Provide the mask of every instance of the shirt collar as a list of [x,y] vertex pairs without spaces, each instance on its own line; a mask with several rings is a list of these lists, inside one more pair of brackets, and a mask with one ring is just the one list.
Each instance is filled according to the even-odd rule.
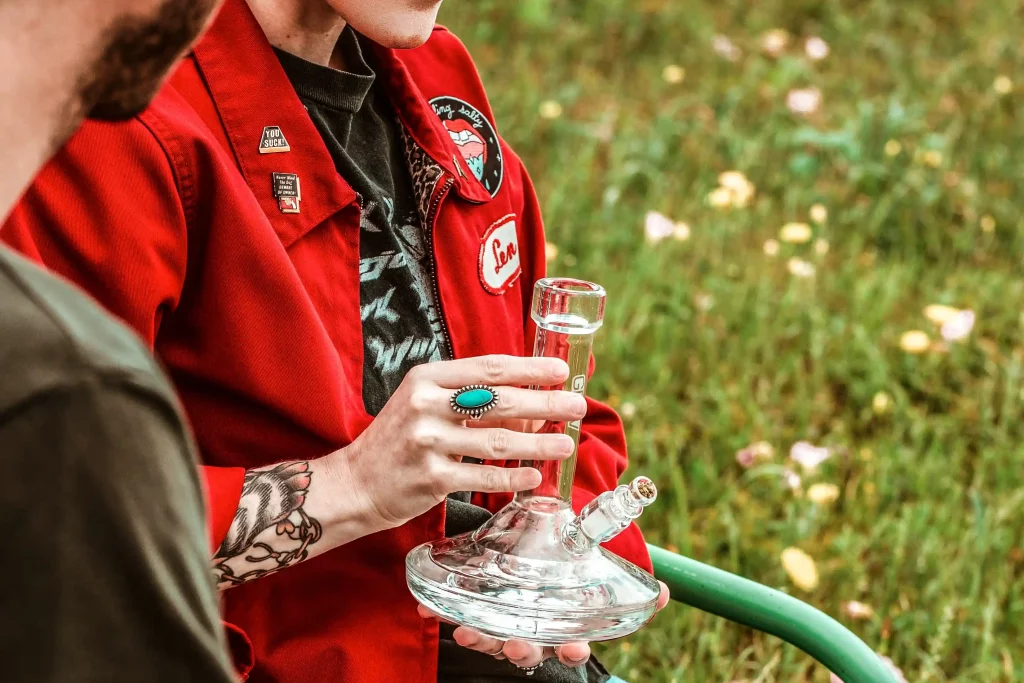
[[350,27],[346,27],[339,38],[338,48],[345,54],[345,71],[311,62],[282,50],[275,48],[275,52],[287,76],[301,99],[337,111],[350,114],[359,113],[373,87],[375,74],[363,56],[358,35]]

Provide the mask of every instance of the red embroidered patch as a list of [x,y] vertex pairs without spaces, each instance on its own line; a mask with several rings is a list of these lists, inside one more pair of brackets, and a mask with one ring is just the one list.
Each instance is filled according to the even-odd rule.
[[510,214],[503,217],[490,226],[482,239],[479,260],[479,276],[484,289],[493,295],[501,295],[511,287],[521,273],[521,263],[516,229],[515,214]]

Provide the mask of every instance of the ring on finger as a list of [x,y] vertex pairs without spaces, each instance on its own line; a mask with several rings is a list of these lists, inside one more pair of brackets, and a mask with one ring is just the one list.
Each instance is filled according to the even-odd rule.
[[499,399],[497,391],[488,385],[476,384],[464,386],[453,393],[450,398],[450,405],[453,411],[461,415],[467,416],[473,419],[479,419],[482,415],[495,407]]

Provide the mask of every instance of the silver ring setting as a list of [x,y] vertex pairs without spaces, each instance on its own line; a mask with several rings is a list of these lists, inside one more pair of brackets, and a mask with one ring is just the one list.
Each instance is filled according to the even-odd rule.
[[542,662],[534,666],[528,667],[516,666],[528,676],[532,676],[535,672],[543,666],[544,662]]
[[496,406],[499,399],[497,391],[492,387],[480,384],[466,385],[454,392],[450,399],[450,404],[453,411],[461,415],[467,416],[473,419],[478,419],[484,414]]

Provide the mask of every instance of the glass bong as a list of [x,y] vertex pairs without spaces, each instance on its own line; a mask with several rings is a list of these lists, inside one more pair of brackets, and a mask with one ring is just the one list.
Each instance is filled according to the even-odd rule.
[[[522,465],[538,468],[543,479],[535,489],[521,493],[475,531],[426,543],[411,550],[406,560],[408,586],[417,600],[441,617],[501,639],[518,638],[546,646],[575,641],[600,641],[625,636],[641,628],[655,615],[660,585],[651,575],[599,546],[625,529],[657,495],[652,481],[643,476],[598,496],[575,515],[570,504],[582,422],[565,423],[545,423],[542,432],[570,434],[577,446],[565,461],[524,461]],[[585,393],[593,336],[603,322],[605,292],[599,285],[574,279],[551,278],[538,281],[534,290],[531,315],[537,326],[534,356],[563,358],[571,369],[564,387],[531,387]]]

